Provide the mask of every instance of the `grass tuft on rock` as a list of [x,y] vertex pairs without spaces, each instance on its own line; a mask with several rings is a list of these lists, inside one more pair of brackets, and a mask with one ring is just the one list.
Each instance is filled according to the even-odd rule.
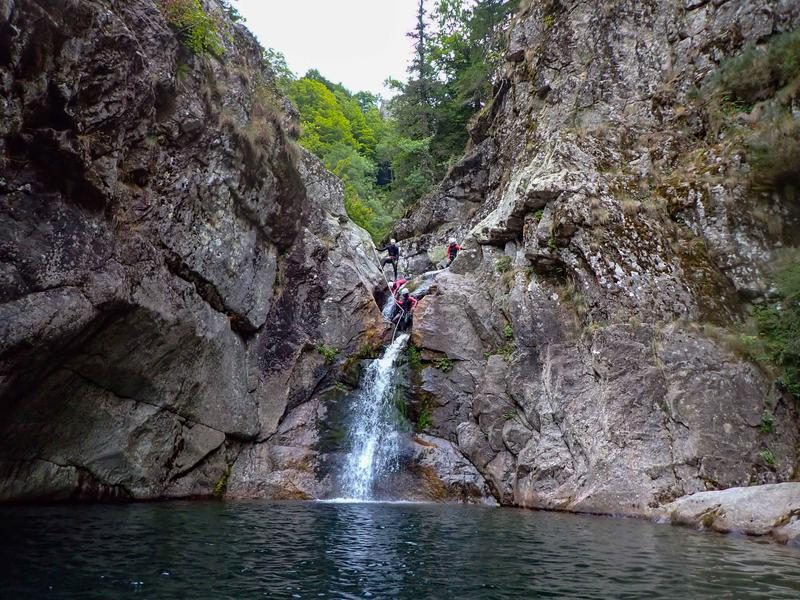
[[325,360],[325,364],[329,365],[334,363],[338,354],[339,354],[339,350],[332,346],[321,343],[317,345],[315,349],[319,353],[323,356]]
[[180,36],[181,42],[195,55],[211,55],[219,59],[224,53],[224,49],[217,19],[207,13],[200,0],[160,0],[162,10],[170,27]]
[[742,53],[725,61],[717,73],[709,83],[734,102],[750,105],[773,96],[777,90],[785,86],[800,75],[800,29],[794,31],[774,36],[763,47],[749,46]]

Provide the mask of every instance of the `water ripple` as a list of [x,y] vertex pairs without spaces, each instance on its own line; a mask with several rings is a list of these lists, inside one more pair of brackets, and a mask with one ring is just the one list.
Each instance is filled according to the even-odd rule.
[[507,509],[416,504],[234,502],[230,503],[182,503],[40,508],[5,508],[0,511],[0,597],[21,598],[214,598],[523,598],[800,598],[799,551],[740,537],[707,534],[627,519],[610,519]]

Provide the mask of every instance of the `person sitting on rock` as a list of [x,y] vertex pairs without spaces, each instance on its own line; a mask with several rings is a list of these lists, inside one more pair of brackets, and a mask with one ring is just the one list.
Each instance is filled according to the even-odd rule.
[[392,282],[391,287],[391,291],[393,296],[397,299],[397,292],[411,279],[411,275],[406,275]]
[[404,287],[400,293],[400,297],[396,302],[396,304],[399,308],[393,318],[393,322],[396,323],[398,331],[405,331],[411,328],[413,320],[412,313],[417,304],[417,300],[410,295],[409,290]]
[[458,252],[463,249],[457,243],[455,238],[450,238],[447,250],[448,261],[446,265],[446,268],[450,266],[457,256]]
[[394,279],[398,279],[397,270],[400,252],[395,239],[391,239],[389,244],[380,250],[380,252],[388,251],[388,256],[381,261],[381,269],[383,270],[386,264],[391,264],[393,268]]

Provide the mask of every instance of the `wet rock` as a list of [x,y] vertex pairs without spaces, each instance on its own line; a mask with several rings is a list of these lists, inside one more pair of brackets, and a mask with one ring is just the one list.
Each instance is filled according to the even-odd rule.
[[[0,124],[0,404],[4,417],[0,430],[0,499],[140,498],[211,495],[221,480],[253,489],[255,484],[235,481],[237,457],[263,456],[266,464],[249,467],[276,484],[262,486],[265,494],[283,495],[281,479],[298,477],[311,441],[277,442],[285,414],[305,405],[331,369],[313,348],[325,343],[346,355],[359,347],[381,320],[371,292],[381,276],[373,263],[369,236],[346,219],[340,182],[292,142],[287,132],[296,118],[276,88],[259,46],[247,30],[229,23],[216,3],[203,3],[223,28],[224,60],[187,54],[155,3],[87,1],[76,4],[34,2],[1,4],[13,36],[4,39],[0,84],[4,118]],[[312,490],[314,473],[292,489]]]
[[780,542],[800,545],[800,483],[781,483],[776,484],[747,487],[736,487],[720,491],[700,492],[677,500],[663,507],[664,515],[674,523],[709,529],[725,533],[743,533],[749,535],[771,535]]
[[[507,87],[477,119],[472,134],[475,144],[461,164],[395,228],[398,239],[418,252],[440,246],[453,234],[468,248],[447,271],[436,275],[415,316],[414,342],[422,352],[424,376],[441,355],[457,361],[458,369],[416,380],[413,390],[420,400],[449,410],[433,413],[432,432],[455,442],[490,485],[500,503],[532,507],[645,516],[659,514],[659,507],[687,494],[790,480],[797,474],[798,412],[796,403],[775,386],[768,375],[733,351],[718,327],[735,327],[749,300],[764,298],[767,268],[776,248],[792,240],[753,221],[744,207],[759,202],[744,184],[748,172],[732,143],[700,153],[697,140],[709,135],[699,124],[703,117],[690,92],[710,78],[721,61],[770,35],[800,26],[800,12],[786,3],[766,0],[747,4],[728,2],[642,3],[531,3],[512,20],[502,84]],[[465,394],[459,384],[464,372],[475,380],[475,393]],[[798,215],[783,201],[782,216],[796,228]],[[766,414],[775,428],[761,426]]]
[[[496,505],[496,501],[490,492],[485,480],[471,463],[467,461],[454,444],[446,440],[425,434],[417,434],[410,439],[411,449],[410,464],[406,465],[403,473],[392,482],[394,497],[410,500],[425,501],[471,503]],[[398,485],[399,480],[404,485]]]

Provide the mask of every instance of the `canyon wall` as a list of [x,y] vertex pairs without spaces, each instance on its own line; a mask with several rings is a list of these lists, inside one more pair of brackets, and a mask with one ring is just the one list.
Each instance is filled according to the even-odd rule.
[[271,478],[293,482],[295,496],[312,495],[314,451],[306,440],[287,442],[278,424],[312,400],[330,368],[318,347],[354,351],[381,317],[371,292],[381,277],[372,259],[371,239],[345,216],[341,183],[290,139],[298,124],[292,108],[278,91],[261,47],[244,27],[232,23],[214,1],[204,5],[219,29],[220,57],[189,52],[166,22],[161,3],[143,0],[34,1],[2,0],[0,6],[0,379],[0,499],[147,498],[220,494],[230,485],[249,495]]
[[[784,481],[798,478],[798,418],[796,401],[728,343],[750,304],[770,295],[769,266],[778,248],[798,244],[800,212],[792,185],[755,186],[743,138],[758,128],[758,111],[723,104],[720,114],[711,114],[708,92],[726,59],[746,51],[749,44],[765,44],[800,25],[800,5],[784,1],[579,2],[542,0],[526,3],[511,25],[508,50],[493,101],[472,121],[471,148],[438,188],[396,226],[395,233],[411,251],[407,266],[416,272],[434,267],[428,252],[453,234],[465,248],[450,269],[437,275],[416,311],[414,339],[423,360],[415,376],[416,411],[431,422],[430,433],[453,441],[490,483],[503,504],[619,514],[655,515],[665,503],[693,492]],[[789,116],[797,92],[765,89],[761,100],[773,102]]]

